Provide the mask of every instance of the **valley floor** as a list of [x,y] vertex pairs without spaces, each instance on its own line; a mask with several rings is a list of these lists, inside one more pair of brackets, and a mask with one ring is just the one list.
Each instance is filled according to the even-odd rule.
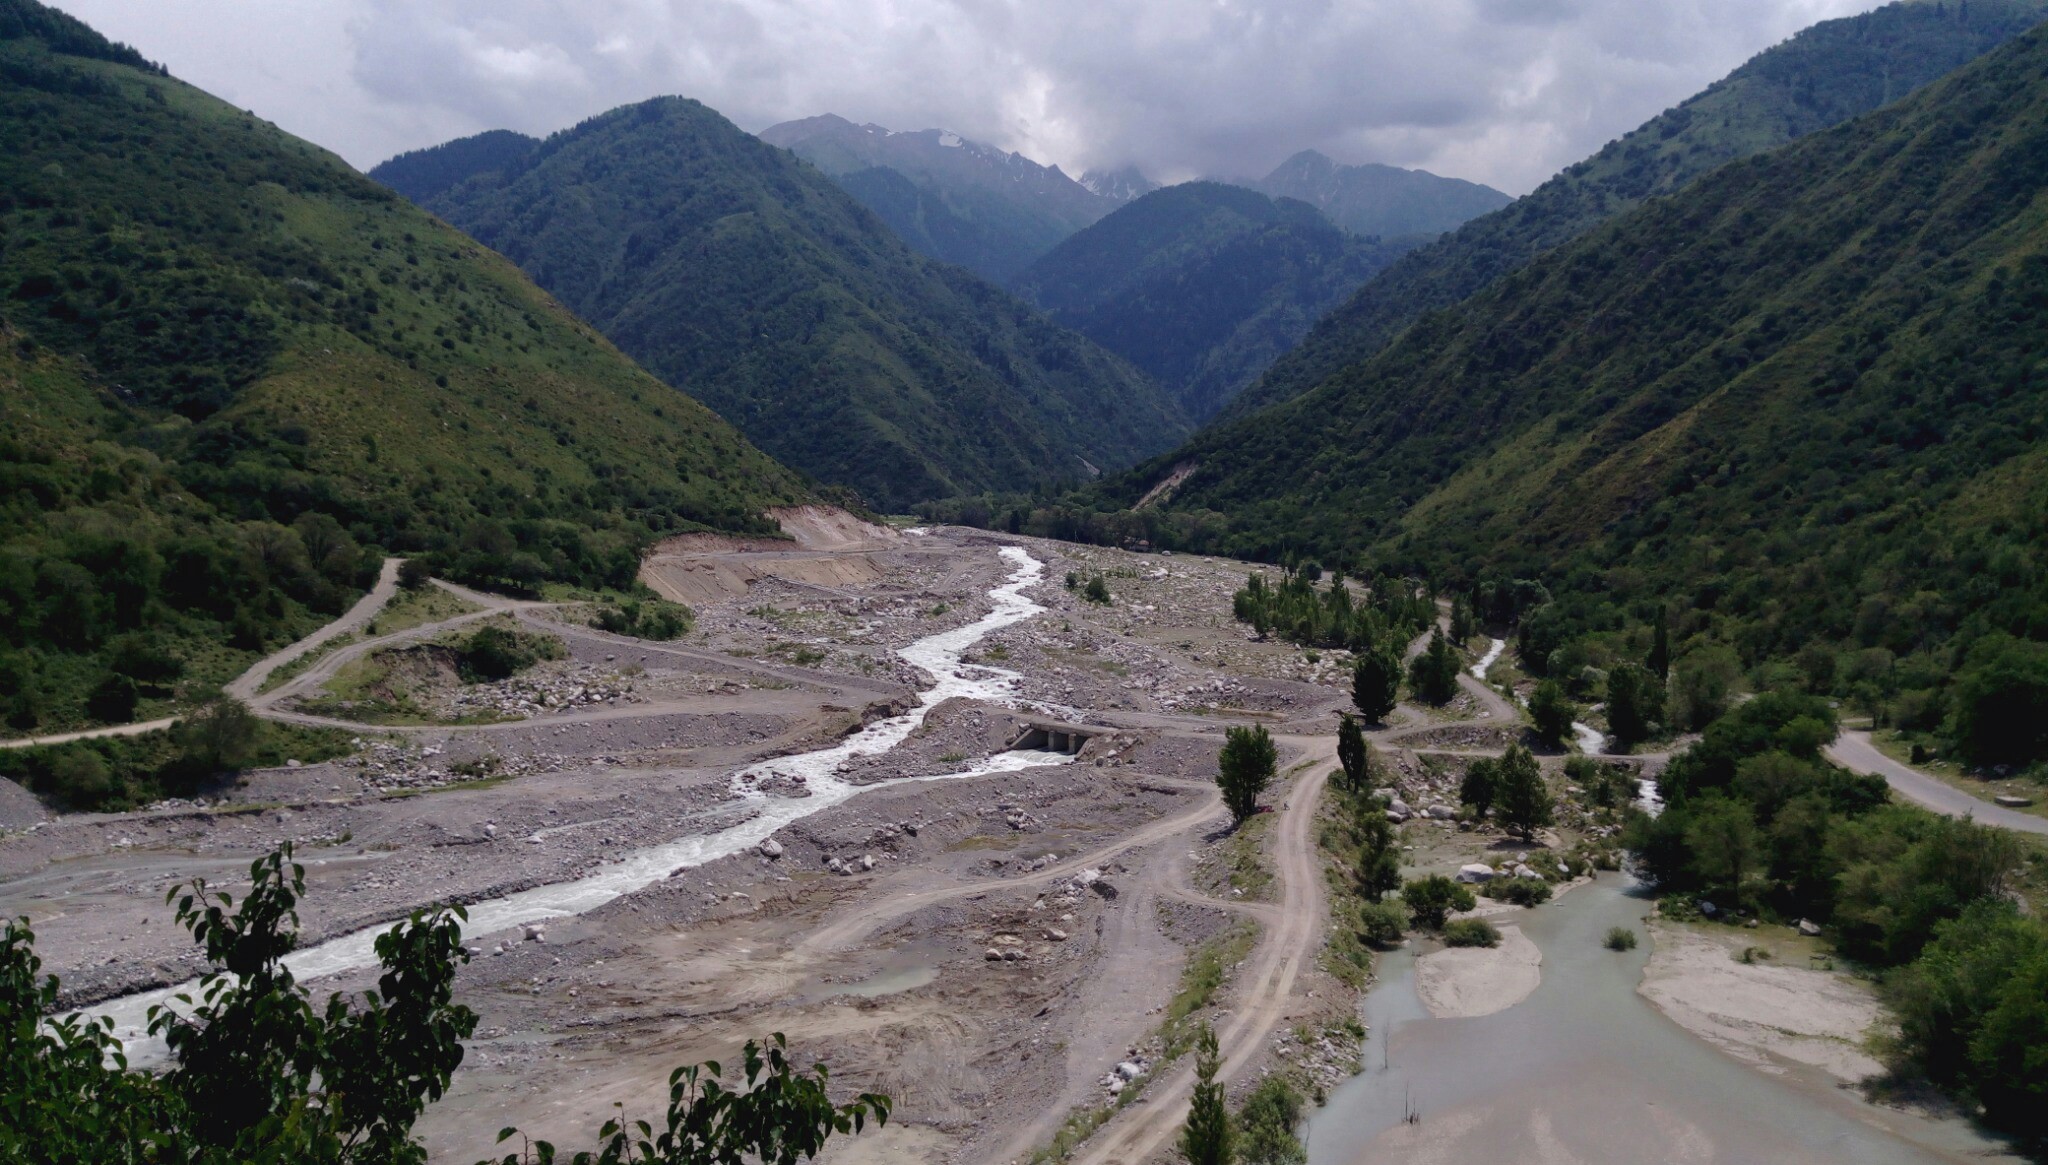
[[[1193,1071],[1168,1045],[1195,1018],[1216,1024],[1234,1094],[1273,1069],[1331,1091],[1360,1066],[1359,991],[1332,972],[1321,797],[1347,692],[1337,660],[1251,637],[1228,614],[1244,563],[1121,552],[952,529],[892,532],[809,522],[794,545],[692,541],[663,548],[650,579],[697,608],[697,629],[669,644],[592,631],[572,607],[507,601],[454,588],[461,613],[392,632],[360,618],[351,637],[249,698],[266,716],[360,728],[361,751],[340,761],[255,772],[216,798],[129,814],[68,816],[0,834],[0,912],[30,916],[46,966],[81,1004],[180,981],[199,968],[162,899],[169,885],[200,874],[235,892],[252,857],[290,839],[309,876],[302,912],[309,942],[359,931],[437,899],[482,904],[457,994],[481,1019],[451,1093],[418,1126],[437,1161],[471,1162],[489,1153],[502,1126],[573,1147],[616,1113],[654,1120],[674,1066],[733,1055],[746,1038],[786,1032],[798,1062],[827,1061],[835,1089],[885,1091],[897,1104],[888,1126],[833,1145],[828,1161],[984,1163],[1030,1160],[1066,1132],[1059,1161],[1163,1161],[1182,1120]],[[360,661],[489,618],[559,638],[568,652],[520,682],[441,690],[412,723],[357,724],[333,691]],[[1521,734],[1511,703],[1468,675],[1462,697],[1443,713],[1404,708],[1375,741],[1391,784],[1416,807],[1454,797],[1457,758],[1498,751]],[[1262,722],[1276,735],[1284,778],[1266,797],[1273,811],[1234,833],[1211,780],[1225,725]],[[1512,966],[1445,967],[1455,1015],[1514,1009],[1538,978],[1534,948],[1515,931]],[[1432,873],[1531,847],[1419,817],[1401,828],[1410,866]],[[822,774],[795,758],[888,729],[939,679],[971,694],[937,702],[901,741]],[[540,886],[612,879],[625,891],[519,920],[493,904]],[[638,878],[631,872],[681,839],[747,836],[761,836]],[[1020,596],[1042,607],[977,639],[963,629],[1004,608],[1001,588],[1021,580]],[[372,977],[356,968],[318,980],[316,990],[363,988]],[[951,639],[941,678],[910,664]],[[1112,602],[1088,603],[1077,584],[1101,573]],[[1080,736],[1077,754],[1044,751],[1048,733]],[[1220,984],[1188,971],[1216,964]],[[480,723],[439,723],[467,709]]]

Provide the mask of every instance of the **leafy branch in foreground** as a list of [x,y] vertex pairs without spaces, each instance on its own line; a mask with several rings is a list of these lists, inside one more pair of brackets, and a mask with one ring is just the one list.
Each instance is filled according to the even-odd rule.
[[[200,879],[174,887],[168,898],[212,966],[194,991],[150,1011],[150,1032],[165,1039],[172,1063],[160,1073],[131,1069],[109,1018],[57,1017],[57,977],[42,977],[27,919],[0,925],[0,1162],[92,1161],[163,1165],[423,1165],[428,1155],[411,1131],[428,1104],[444,1096],[478,1018],[453,1000],[454,974],[469,957],[461,942],[462,907],[450,905],[421,909],[374,940],[381,973],[376,987],[353,997],[336,993],[318,1010],[285,961],[299,945],[299,906],[305,874],[288,844],[252,863],[249,890],[239,902]],[[746,1045],[743,1091],[722,1088],[717,1063],[679,1068],[672,1078],[669,1123],[659,1138],[643,1123],[637,1138],[616,1121],[602,1129],[600,1152],[575,1156],[577,1162],[661,1162],[732,1165],[748,1160],[785,1165],[815,1154],[829,1136],[887,1120],[889,1099],[866,1093],[847,1105],[831,1104],[823,1065],[808,1076],[794,1073],[779,1033],[767,1050]],[[537,1160],[554,1161],[553,1148],[536,1142]]]
[[[743,1089],[728,1089],[721,1083],[722,1067],[715,1061],[678,1068],[670,1077],[670,1100],[664,1129],[658,1134],[648,1122],[607,1121],[600,1133],[601,1149],[565,1158],[576,1165],[619,1165],[637,1161],[653,1165],[739,1165],[755,1159],[767,1165],[790,1165],[815,1156],[833,1134],[858,1134],[871,1117],[878,1126],[886,1123],[892,1103],[888,1097],[868,1092],[843,1105],[835,1105],[828,1095],[828,1068],[814,1064],[811,1076],[797,1072],[787,1056],[785,1036],[775,1032],[766,1048],[751,1040],[744,1045]],[[536,1140],[524,1152],[506,1155],[500,1165],[550,1165],[559,1159],[554,1145]],[[509,1126],[498,1135],[501,1143],[518,1134]]]

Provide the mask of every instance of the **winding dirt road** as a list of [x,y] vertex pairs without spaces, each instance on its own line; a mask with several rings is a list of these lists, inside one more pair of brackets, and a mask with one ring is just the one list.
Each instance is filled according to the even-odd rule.
[[[1308,960],[1313,956],[1325,917],[1322,876],[1313,839],[1313,822],[1324,784],[1335,762],[1335,738],[1280,738],[1302,746],[1307,766],[1289,791],[1274,842],[1275,867],[1283,891],[1276,918],[1265,929],[1235,984],[1236,1005],[1217,1033],[1223,1056],[1219,1079],[1229,1081],[1256,1057],[1268,1033],[1286,1020],[1294,1001],[1294,986]],[[1092,1165],[1125,1165],[1146,1160],[1176,1137],[1187,1114],[1195,1078],[1193,1064],[1184,1062],[1170,1077],[1149,1091],[1146,1104],[1127,1107],[1086,1144],[1075,1160]]]
[[1897,794],[1932,811],[1951,817],[1971,817],[1976,823],[2048,837],[2048,820],[1988,803],[1886,756],[1876,747],[1867,731],[1845,731],[1823,750],[1828,759],[1861,774],[1882,776]]

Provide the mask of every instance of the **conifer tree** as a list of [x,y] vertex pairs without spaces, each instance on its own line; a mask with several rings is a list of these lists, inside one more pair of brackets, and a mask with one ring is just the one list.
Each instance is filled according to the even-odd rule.
[[1538,737],[1549,747],[1560,747],[1572,731],[1572,724],[1579,711],[1570,700],[1561,684],[1553,679],[1546,679],[1538,685],[1530,699],[1529,710]]
[[1529,750],[1519,744],[1510,747],[1499,763],[1498,771],[1500,819],[1507,828],[1526,838],[1533,837],[1535,830],[1553,823],[1552,801],[1539,764]]
[[1498,798],[1500,778],[1498,762],[1491,758],[1482,757],[1473,761],[1462,778],[1459,793],[1460,804],[1473,807],[1476,818],[1483,819]]
[[1440,706],[1449,703],[1457,694],[1457,677],[1462,665],[1457,652],[1440,628],[1432,636],[1428,648],[1412,662],[1410,669],[1410,682],[1417,696],[1429,703]]
[[1196,1037],[1197,1080],[1191,1100],[1190,1112],[1178,1147],[1180,1154],[1189,1165],[1231,1165],[1235,1160],[1234,1137],[1223,1088],[1215,1079],[1220,1066],[1220,1054],[1214,1029],[1205,1023]]
[[1645,670],[1632,664],[1620,664],[1609,674],[1607,686],[1607,716],[1612,735],[1625,749],[1647,738],[1661,709],[1662,699],[1661,688],[1654,677]]
[[1276,749],[1265,726],[1259,725],[1250,727],[1233,727],[1228,730],[1226,742],[1219,756],[1218,785],[1235,821],[1242,822],[1256,812],[1258,798],[1274,776],[1276,764]]
[[1661,683],[1668,680],[1670,657],[1667,622],[1664,610],[1660,606],[1655,620],[1653,645],[1646,661],[1646,668]]
[[1382,723],[1397,703],[1400,668],[1399,659],[1390,645],[1383,644],[1359,654],[1354,665],[1352,701],[1366,722]]
[[1370,748],[1356,719],[1346,712],[1341,718],[1338,732],[1337,749],[1345,789],[1355,796],[1361,794],[1370,787],[1372,758]]

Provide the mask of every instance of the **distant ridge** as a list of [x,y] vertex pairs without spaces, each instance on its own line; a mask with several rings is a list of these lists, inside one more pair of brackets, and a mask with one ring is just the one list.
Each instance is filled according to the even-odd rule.
[[792,151],[830,176],[886,222],[900,238],[928,256],[965,267],[1001,283],[1063,239],[1114,209],[1123,199],[1098,193],[1070,178],[1058,168],[942,130],[895,131],[829,114],[771,126],[759,135],[766,142]]
[[1477,183],[1379,164],[1341,165],[1313,149],[1296,153],[1263,178],[1246,184],[1271,196],[1297,199],[1315,206],[1340,227],[1360,235],[1389,238],[1438,235],[1476,217],[1501,208],[1514,200],[1504,193]]

